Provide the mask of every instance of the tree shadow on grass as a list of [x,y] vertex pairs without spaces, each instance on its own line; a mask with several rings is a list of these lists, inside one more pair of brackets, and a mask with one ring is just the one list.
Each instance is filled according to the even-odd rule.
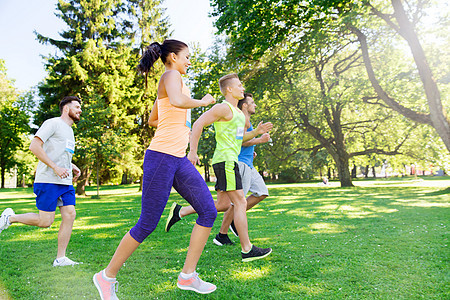
[[[445,278],[444,262],[449,258],[444,237],[448,232],[443,222],[448,214],[446,195],[429,189],[404,187],[376,187],[339,189],[303,188],[270,188],[271,196],[248,212],[249,234],[252,242],[258,246],[273,248],[273,253],[265,259],[248,263],[241,263],[239,240],[230,234],[236,245],[228,247],[219,247],[211,243],[220,226],[222,213],[217,218],[197,269],[202,278],[217,284],[219,290],[205,297],[214,299],[388,299],[393,295],[401,299],[417,298],[421,293],[431,299],[443,298],[447,290],[441,278]],[[102,199],[80,199],[77,208],[77,219],[69,246],[70,256],[85,264],[71,268],[52,268],[51,263],[56,252],[57,229],[61,223],[58,216],[53,228],[46,230],[23,226],[12,227],[0,235],[0,263],[5,267],[0,272],[0,279],[13,299],[50,299],[52,295],[65,299],[98,299],[98,294],[92,283],[92,275],[106,267],[124,234],[137,222],[140,212],[140,196],[124,192],[120,194],[102,195]],[[120,283],[119,296],[128,299],[199,299],[199,295],[176,288],[176,278],[183,265],[196,216],[187,217],[175,225],[168,234],[164,232],[165,219],[172,201],[186,204],[178,194],[172,194],[158,226],[125,264],[118,276]],[[34,203],[17,203],[18,210],[35,210]],[[21,234],[25,239],[16,239]]]

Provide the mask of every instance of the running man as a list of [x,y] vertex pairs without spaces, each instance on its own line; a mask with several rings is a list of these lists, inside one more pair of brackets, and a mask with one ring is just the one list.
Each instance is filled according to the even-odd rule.
[[[236,74],[229,74],[219,79],[219,85],[221,92],[225,97],[225,102],[217,104],[200,116],[198,120],[194,123],[190,139],[190,151],[187,157],[194,165],[199,162],[197,151],[199,140],[204,127],[214,123],[216,135],[216,147],[212,162],[217,181],[215,187],[217,194],[216,207],[218,211],[226,211],[232,203],[234,207],[234,218],[237,229],[240,233],[239,237],[242,249],[241,253],[242,261],[250,261],[266,257],[272,252],[271,248],[260,248],[252,245],[249,239],[246,212],[247,203],[242,188],[242,184],[237,162],[242,143],[266,132],[270,131],[273,125],[269,122],[265,123],[260,122],[256,129],[245,133],[245,116],[237,107],[238,100],[244,98],[244,87]],[[165,231],[169,231],[171,226],[185,216],[196,212],[192,206],[184,207],[174,203],[171,208]]]
[[74,123],[80,120],[81,111],[81,100],[74,96],[65,96],[58,105],[62,116],[46,120],[35,134],[29,148],[39,160],[35,176],[34,189],[36,196],[36,203],[39,213],[15,214],[11,208],[5,209],[0,218],[0,232],[6,229],[13,223],[18,223],[45,228],[50,226],[54,222],[56,206],[60,209],[62,221],[59,229],[57,254],[52,266],[66,266],[80,264],[66,257],[66,250],[71,237],[73,225],[76,215],[75,207],[76,201],[74,188],[72,182],[78,178],[81,173],[78,167],[72,163],[72,157],[75,150],[75,140],[73,131],[71,127]]
[[[269,133],[263,133],[260,137],[252,139],[243,143],[241,149],[238,159],[239,170],[242,181],[243,191],[244,195],[247,195],[248,191],[253,193],[247,197],[247,210],[249,210],[268,196],[268,190],[261,175],[259,173],[253,166],[253,160],[256,153],[254,151],[255,145],[266,143],[270,141],[270,137]],[[234,244],[229,238],[227,234],[229,228],[238,237],[238,233],[233,221],[234,215],[234,210],[232,205],[224,214],[221,229],[213,241],[217,245],[221,246]],[[248,93],[244,93],[244,98],[238,102],[238,108],[243,112],[246,117],[246,125],[247,131],[252,131],[253,128],[249,118],[255,113],[256,105],[252,94]]]

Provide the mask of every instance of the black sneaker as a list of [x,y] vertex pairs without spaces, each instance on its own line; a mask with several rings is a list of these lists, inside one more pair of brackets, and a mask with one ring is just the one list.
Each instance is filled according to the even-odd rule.
[[170,210],[168,218],[166,223],[165,230],[167,232],[169,232],[170,228],[177,222],[181,220],[181,219],[179,216],[179,212],[182,207],[182,206],[174,202],[171,207]]
[[237,237],[239,237],[237,230],[234,223],[234,219],[231,223],[230,227],[229,228],[233,234]]
[[252,244],[252,248],[250,252],[245,254],[241,252],[242,256],[242,261],[247,262],[263,258],[269,255],[272,251],[272,249],[270,248],[260,248],[253,245]]
[[234,245],[234,243],[229,239],[228,235],[226,235],[223,237],[220,236],[220,234],[217,234],[213,241],[213,243],[219,246],[230,245]]

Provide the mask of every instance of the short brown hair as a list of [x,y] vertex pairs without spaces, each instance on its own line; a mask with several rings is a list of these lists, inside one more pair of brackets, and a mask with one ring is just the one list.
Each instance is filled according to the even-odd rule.
[[253,95],[250,93],[244,93],[244,98],[239,100],[237,106],[240,109],[242,109],[242,106],[245,102],[246,104],[247,98],[253,98]]
[[219,80],[219,87],[222,94],[225,95],[226,89],[229,85],[229,82],[233,79],[239,79],[238,75],[234,73],[223,76]]
[[80,103],[81,106],[81,101],[78,97],[74,96],[66,96],[60,101],[59,106],[59,107],[61,114],[65,105],[72,102],[72,101],[76,101]]

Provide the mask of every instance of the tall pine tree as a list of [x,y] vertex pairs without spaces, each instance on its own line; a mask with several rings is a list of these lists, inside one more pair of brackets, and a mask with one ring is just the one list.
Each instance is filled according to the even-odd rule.
[[[38,86],[41,99],[40,107],[35,116],[36,125],[40,125],[45,119],[59,115],[58,104],[61,98],[67,95],[78,95],[83,101],[84,115],[75,129],[77,144],[74,160],[83,172],[77,183],[77,194],[84,194],[85,185],[89,183],[90,176],[94,170],[99,182],[120,180],[122,174],[127,173],[138,176],[140,172],[139,161],[146,146],[142,135],[152,133],[142,130],[146,112],[152,107],[147,103],[143,87],[143,79],[136,71],[136,66],[144,46],[151,40],[162,40],[167,34],[168,21],[163,16],[164,9],[160,7],[161,0],[129,1],[110,0],[102,1],[70,0],[61,1],[57,5],[57,15],[67,24],[68,29],[61,33],[62,40],[56,40],[37,34],[39,41],[53,45],[59,50],[58,54],[47,57],[46,68],[49,76]],[[146,95],[155,95],[155,92],[148,91]]]

